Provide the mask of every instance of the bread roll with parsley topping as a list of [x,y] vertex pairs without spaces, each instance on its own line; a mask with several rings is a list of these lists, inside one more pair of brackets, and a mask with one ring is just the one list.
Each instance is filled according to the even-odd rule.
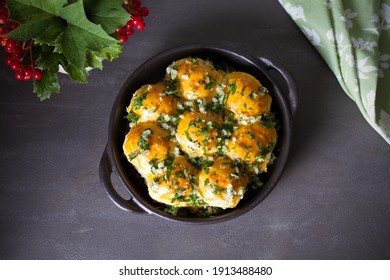
[[185,112],[180,120],[177,128],[176,137],[177,140],[181,149],[191,157],[206,157],[211,156],[217,152],[218,141],[219,137],[219,130],[218,128],[223,122],[220,116],[209,113],[202,113],[197,111],[191,112]]
[[151,162],[158,162],[166,160],[172,152],[174,148],[174,143],[170,140],[171,136],[169,132],[156,124],[158,123],[147,122],[139,123],[132,128],[126,136],[123,145],[123,151],[130,163],[132,163],[140,174],[149,182],[149,178],[151,174]]
[[241,172],[238,166],[231,160],[227,158],[219,157],[211,166],[202,169],[199,175],[199,192],[202,198],[208,205],[223,208],[234,208],[242,198],[244,194],[244,192],[249,180],[247,174]]
[[226,85],[225,92],[228,96],[226,102],[226,109],[234,113],[234,120],[240,120],[262,115],[263,114],[268,114],[270,110],[272,99],[268,92],[255,77],[247,73],[241,72],[231,72],[226,76],[225,81]]
[[178,88],[184,99],[191,101],[198,99],[202,99],[209,101],[215,96],[217,95],[217,90],[222,80],[222,76],[221,73],[214,69],[213,65],[209,62],[198,58],[186,58],[173,62],[167,69],[167,76],[169,79],[177,81]]
[[265,127],[257,122],[256,123],[247,125],[240,125],[233,133],[231,138],[227,142],[227,156],[234,160],[241,160],[247,163],[252,171],[259,173],[267,170],[267,165],[270,159],[272,151],[277,140],[277,134],[274,127]]
[[159,163],[155,163],[151,170],[154,176],[149,187],[149,195],[158,202],[179,207],[194,206],[199,203],[199,196],[196,188],[198,171],[184,156],[177,156],[175,157],[170,157],[166,160]]
[[156,122],[159,116],[163,114],[168,115],[172,115],[176,113],[177,105],[177,99],[172,95],[165,94],[166,86],[163,82],[160,82],[155,84],[148,84],[144,85],[135,92],[129,106],[128,105],[127,112],[129,113],[133,113],[138,116],[138,122]]

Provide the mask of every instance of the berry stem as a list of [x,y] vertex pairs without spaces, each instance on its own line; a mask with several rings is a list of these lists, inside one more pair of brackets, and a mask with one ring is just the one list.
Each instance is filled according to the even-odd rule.
[[29,46],[30,60],[31,65],[33,68],[34,64],[32,52],[33,40],[30,40]]

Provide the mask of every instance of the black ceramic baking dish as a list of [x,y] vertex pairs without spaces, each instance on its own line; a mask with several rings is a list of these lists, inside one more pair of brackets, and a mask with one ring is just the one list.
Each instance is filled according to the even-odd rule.
[[[244,55],[218,46],[200,45],[186,45],[164,51],[148,60],[132,73],[122,87],[114,103],[109,123],[108,142],[103,154],[100,165],[100,179],[105,190],[113,202],[122,209],[135,213],[146,214],[152,214],[169,220],[186,223],[212,223],[224,221],[235,218],[249,211],[263,201],[276,185],[283,172],[288,156],[292,135],[292,120],[298,104],[298,91],[294,80],[287,70],[280,64],[264,57]],[[155,83],[162,80],[168,65],[172,62],[186,57],[197,57],[210,60],[214,63],[221,65],[228,65],[236,71],[241,71],[249,73],[256,77],[269,91],[273,98],[271,111],[275,113],[280,125],[278,132],[278,140],[274,151],[276,158],[275,162],[269,166],[268,171],[261,175],[264,185],[260,188],[255,190],[249,186],[244,197],[240,202],[237,207],[219,215],[208,217],[186,217],[174,216],[164,212],[160,204],[150,198],[144,180],[127,160],[123,153],[122,148],[124,138],[128,130],[128,122],[124,117],[133,93],[141,86],[148,83]],[[126,199],[117,192],[118,188],[125,188],[130,195],[131,199]],[[116,173],[119,179],[119,186],[114,186],[111,174]],[[279,80],[285,84],[282,88],[274,77],[275,72]]]

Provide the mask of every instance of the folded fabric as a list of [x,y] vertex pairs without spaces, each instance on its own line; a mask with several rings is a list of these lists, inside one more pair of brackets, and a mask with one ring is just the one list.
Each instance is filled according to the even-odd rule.
[[354,100],[364,117],[375,130],[390,144],[390,18],[390,0],[372,0],[368,1],[354,0],[279,0],[280,3],[327,63],[336,76],[343,89],[350,98]]

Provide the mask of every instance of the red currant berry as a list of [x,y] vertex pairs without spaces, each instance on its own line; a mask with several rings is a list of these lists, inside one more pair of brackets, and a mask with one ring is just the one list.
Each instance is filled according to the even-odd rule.
[[22,66],[19,60],[12,59],[12,60],[9,65],[12,70],[15,71],[19,71],[17,70],[21,69]]
[[140,7],[142,3],[142,1],[140,0],[132,0],[132,3],[134,7]]
[[14,30],[15,29],[19,26],[19,23],[12,21],[11,20],[8,24],[8,27],[10,31]]
[[33,72],[33,79],[37,81],[41,79],[43,75],[42,71],[38,69],[35,69]]
[[20,60],[23,56],[23,50],[20,48],[16,48],[12,53],[12,57],[18,60]]
[[8,10],[4,7],[5,8],[0,8],[0,24],[6,24],[8,21]]
[[6,53],[5,60],[6,64],[9,65],[10,65],[13,60],[13,57],[11,53]]
[[25,80],[29,80],[32,76],[33,74],[33,70],[31,66],[26,66],[22,68],[22,72],[23,71],[25,76],[24,78]]
[[0,31],[0,35],[6,35],[11,31],[9,29],[1,28]]
[[120,37],[120,43],[124,43],[127,42],[128,38],[128,36],[124,34],[121,34]]
[[141,8],[140,12],[141,16],[145,17],[149,15],[149,9],[146,7],[141,7]]
[[132,29],[126,29],[126,34],[127,36],[131,36],[134,32],[134,30]]
[[143,21],[142,17],[138,16],[133,16],[132,20],[131,20],[134,26],[136,26],[138,23]]
[[124,34],[124,27],[121,27],[117,29],[116,28],[115,33],[117,33],[119,35]]
[[9,13],[7,8],[5,7],[0,7],[0,24],[4,24],[8,22]]
[[135,7],[134,10],[133,14],[136,15],[141,15],[141,7]]
[[16,49],[17,45],[15,41],[14,40],[8,39],[6,44],[5,47],[6,52],[12,53],[10,52],[12,52]]
[[136,29],[140,30],[140,31],[144,29],[145,28],[145,24],[144,21],[139,21],[141,22],[137,22],[136,26],[135,24]]
[[20,81],[25,79],[25,78],[24,74],[22,70],[19,70],[15,72],[14,75],[17,80],[21,80]]
[[6,24],[8,20],[8,15],[2,14],[0,14],[0,24]]
[[134,26],[133,22],[134,21],[130,20],[126,23],[125,28],[128,29],[132,29]]
[[8,38],[6,37],[0,37],[0,46],[5,46],[7,42]]

